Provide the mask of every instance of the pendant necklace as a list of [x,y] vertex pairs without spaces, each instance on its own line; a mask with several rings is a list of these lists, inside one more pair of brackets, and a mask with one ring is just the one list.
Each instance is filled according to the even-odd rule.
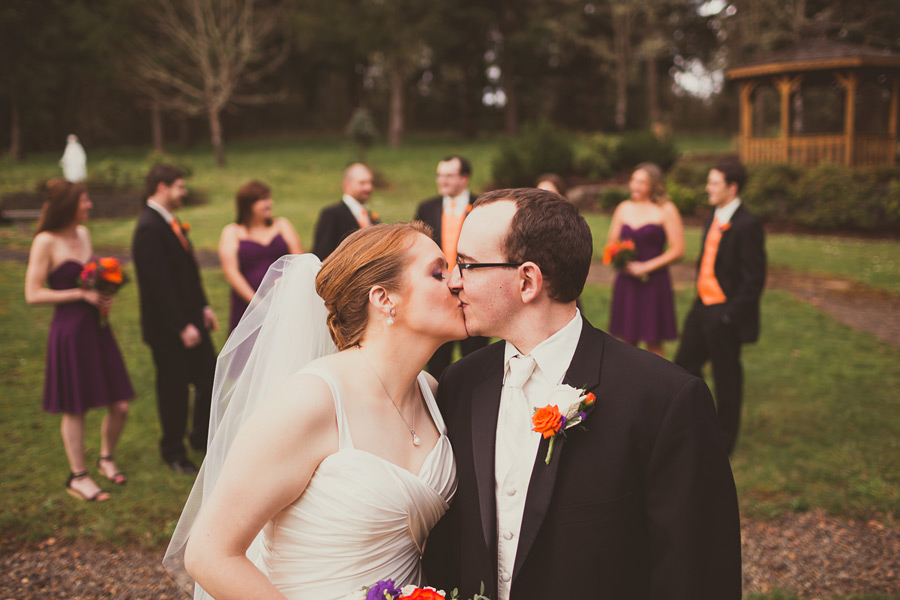
[[402,420],[411,433],[413,444],[418,447],[421,443],[421,440],[415,430],[415,424],[418,408],[418,402],[415,403],[412,426],[407,422],[403,414],[392,398],[378,372],[371,364],[363,352],[361,346],[357,345],[359,352],[369,367],[374,373],[394,408],[396,409]]

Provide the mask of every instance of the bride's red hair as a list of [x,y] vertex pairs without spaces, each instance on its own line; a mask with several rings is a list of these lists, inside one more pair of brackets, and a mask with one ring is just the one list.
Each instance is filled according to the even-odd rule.
[[424,223],[417,221],[412,223],[381,224],[361,229],[348,236],[324,262],[322,268],[316,278],[316,291],[324,301],[329,314],[327,322],[332,339],[339,350],[359,344],[368,323],[368,310],[369,292],[373,286],[380,286],[389,291],[400,290],[405,270],[411,260],[409,252],[416,235],[422,234],[430,237],[432,229]]

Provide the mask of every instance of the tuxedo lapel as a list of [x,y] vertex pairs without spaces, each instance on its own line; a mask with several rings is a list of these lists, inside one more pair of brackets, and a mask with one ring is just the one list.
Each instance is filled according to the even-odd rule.
[[485,378],[473,391],[471,399],[472,405],[472,448],[484,539],[489,553],[494,559],[494,566],[496,571],[496,527],[497,529],[495,486],[495,443],[503,375],[502,360],[486,368]]
[[[562,459],[566,437],[561,437],[555,441],[551,464],[545,464],[545,458],[549,449],[549,437],[541,440],[533,468],[528,490],[513,573],[513,580],[515,580],[537,537],[551,501],[559,467]],[[583,320],[583,329],[574,355],[563,381],[567,385],[588,391],[595,391],[599,384],[600,365],[602,361],[603,343],[603,334],[592,327],[587,320]],[[583,435],[589,432],[576,431],[572,435]],[[590,427],[589,418],[585,426]]]

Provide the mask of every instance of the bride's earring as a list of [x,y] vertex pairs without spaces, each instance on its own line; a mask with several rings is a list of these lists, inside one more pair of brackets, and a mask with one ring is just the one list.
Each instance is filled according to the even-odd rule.
[[389,315],[386,321],[387,326],[388,325],[393,325],[394,323],[394,318],[393,318],[396,313],[395,309],[391,309],[389,313]]

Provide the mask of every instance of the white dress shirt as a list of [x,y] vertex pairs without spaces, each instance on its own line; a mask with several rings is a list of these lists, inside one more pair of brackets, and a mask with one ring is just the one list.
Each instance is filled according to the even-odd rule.
[[153,200],[148,199],[146,203],[152,209],[159,213],[164,219],[167,223],[171,224],[175,219],[174,215],[161,205]]
[[[496,444],[495,469],[495,491],[497,508],[498,558],[498,600],[508,600],[529,483],[542,434],[531,430],[531,417],[534,409],[547,405],[541,398],[548,398],[562,381],[574,355],[582,330],[582,318],[577,308],[574,318],[561,329],[534,348],[530,354],[537,365],[523,388],[527,402],[527,406],[512,406],[515,396],[505,384],[509,371],[509,359],[521,353],[510,343],[506,342],[504,385],[502,390],[497,428],[497,440],[509,435],[520,436],[519,452],[511,452],[501,443]],[[537,468],[545,467],[542,460]]]
[[452,198],[448,196],[444,196],[442,205],[444,213],[450,213],[451,207],[451,202],[454,202],[453,207],[456,216],[460,216],[464,215],[471,200],[469,190],[467,188],[457,196]]
[[734,214],[741,204],[741,200],[736,197],[736,198],[724,206],[717,208],[714,212],[714,218],[718,219],[719,227],[729,223]]
[[347,194],[343,194],[342,200],[349,209],[357,221],[367,219],[371,222],[367,209],[356,199]]

